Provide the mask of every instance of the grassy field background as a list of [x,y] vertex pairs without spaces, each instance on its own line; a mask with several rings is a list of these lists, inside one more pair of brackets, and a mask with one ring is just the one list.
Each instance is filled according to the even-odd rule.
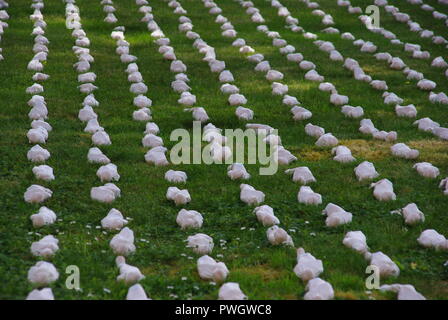
[[[333,285],[337,299],[390,299],[392,295],[376,291],[367,293],[364,285],[366,263],[361,256],[341,244],[346,231],[362,230],[372,251],[383,251],[398,264],[402,275],[382,282],[410,284],[429,299],[448,298],[448,269],[443,266],[448,254],[420,248],[416,240],[422,230],[433,228],[448,236],[448,199],[438,188],[438,180],[421,178],[411,166],[416,162],[390,157],[390,143],[375,140],[358,132],[359,121],[345,118],[338,108],[330,105],[328,94],[318,91],[316,83],[304,79],[304,72],[280,54],[250,20],[238,3],[229,0],[217,2],[240,35],[276,69],[284,73],[290,95],[296,96],[313,114],[312,123],[322,126],[352,150],[358,162],[344,165],[331,160],[330,150],[314,146],[315,140],[304,133],[305,122],[293,122],[289,108],[281,104],[281,97],[271,95],[270,83],[231,44],[232,40],[221,37],[219,26],[199,1],[181,0],[201,38],[216,48],[217,58],[225,61],[256,117],[253,122],[269,124],[278,129],[284,146],[298,157],[298,161],[280,168],[275,176],[259,176],[257,166],[246,166],[253,177],[247,183],[266,193],[266,204],[273,207],[284,229],[289,231],[297,247],[302,246],[325,264],[322,277]],[[90,135],[83,132],[84,125],[76,118],[84,96],[77,91],[77,75],[72,66],[77,60],[71,49],[74,42],[65,26],[63,1],[46,1],[44,11],[50,52],[44,71],[52,76],[44,85],[52,131],[46,147],[52,154],[48,164],[54,168],[56,180],[42,184],[53,190],[53,197],[44,204],[56,212],[59,219],[54,225],[34,231],[29,218],[40,206],[24,203],[23,194],[28,186],[37,182],[31,171],[33,165],[25,157],[30,146],[25,135],[29,127],[26,87],[32,84],[32,73],[25,68],[32,57],[32,24],[29,18],[31,1],[10,0],[8,28],[1,42],[5,59],[0,64],[1,135],[0,140],[0,299],[23,299],[32,288],[27,279],[27,271],[38,260],[30,254],[30,244],[47,234],[54,234],[60,241],[60,249],[52,261],[60,273],[60,279],[51,286],[56,299],[124,299],[128,287],[115,281],[118,273],[109,244],[112,234],[97,228],[111,206],[91,201],[90,187],[101,185],[95,174],[98,166],[87,163],[86,154],[91,145]],[[96,96],[101,104],[96,110],[113,143],[101,148],[119,168],[122,196],[112,205],[132,220],[129,225],[136,235],[136,253],[128,258],[128,263],[139,267],[146,277],[141,283],[152,299],[216,299],[219,286],[200,280],[196,270],[197,256],[185,247],[185,238],[197,231],[181,231],[174,220],[179,209],[164,198],[170,184],[163,178],[167,168],[150,166],[144,162],[145,147],[140,146],[145,124],[132,121],[132,98],[123,65],[115,52],[115,42],[109,37],[113,27],[103,22],[104,14],[99,0],[77,0],[83,25],[91,42],[91,52],[95,59],[92,69],[98,75]],[[258,223],[250,208],[239,201],[239,182],[227,178],[225,165],[182,165],[174,168],[188,172],[187,185],[193,201],[186,207],[203,213],[204,224],[200,231],[213,237],[215,245],[212,256],[224,261],[230,270],[228,281],[238,282],[249,299],[302,299],[306,287],[292,270],[296,262],[296,252],[293,248],[272,247],[267,240],[264,227]],[[440,169],[442,179],[448,175],[448,143],[416,129],[411,120],[396,117],[393,108],[383,104],[380,92],[354,79],[349,71],[331,61],[308,40],[284,28],[284,22],[266,0],[254,0],[270,29],[276,31],[308,59],[316,63],[318,71],[337,86],[339,92],[350,96],[350,104],[363,106],[366,118],[371,118],[378,129],[398,131],[398,140],[421,150],[419,161],[429,161]],[[170,85],[174,75],[169,72],[169,62],[162,60],[133,0],[114,0],[119,25],[126,26],[126,35],[149,90],[148,95],[153,101],[153,116],[168,149],[174,145],[168,140],[172,129],[192,127],[191,114],[183,112]],[[219,90],[220,84],[189,40],[177,30],[177,17],[163,0],[150,1],[155,19],[170,39],[178,57],[187,65],[192,91],[198,98],[197,106],[205,107],[213,124],[221,128],[238,128],[244,126]],[[394,71],[339,36],[322,34],[320,20],[298,0],[281,0],[305,29],[333,42],[343,56],[355,58],[373,78],[387,81],[389,89],[418,107],[418,118],[428,117],[448,127],[447,106],[428,103],[428,93],[419,90],[398,71]],[[388,51],[439,84],[436,91],[448,91],[447,80],[440,69],[431,68],[429,60],[415,60],[399,48],[361,26],[357,18],[331,0],[320,0],[321,8],[335,17],[336,28],[375,43],[380,51]],[[354,166],[365,160],[372,161],[381,175],[394,183],[397,201],[385,203],[375,200],[368,182],[359,183],[353,172]],[[296,166],[308,166],[318,180],[311,188],[323,196],[324,204],[316,207],[299,204],[296,199],[299,186],[282,172]],[[447,58],[446,49],[420,38],[382,11],[381,25],[397,34],[401,40],[420,44],[433,55]],[[327,228],[320,212],[329,201],[335,203],[354,214],[353,223],[334,229]],[[412,19],[448,38],[447,28],[440,22],[434,22],[427,13],[401,0],[393,2],[401,11],[411,13]],[[405,227],[402,217],[389,213],[414,201],[427,217],[423,225]],[[81,270],[81,292],[65,289],[65,267],[76,264]],[[434,0],[424,1],[440,10],[447,10]],[[353,5],[366,6],[365,1],[353,0]]]

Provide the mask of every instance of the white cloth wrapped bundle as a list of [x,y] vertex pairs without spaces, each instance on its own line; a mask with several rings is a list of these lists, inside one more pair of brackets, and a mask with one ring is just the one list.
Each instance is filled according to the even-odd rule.
[[29,141],[29,143],[40,143],[45,144],[47,139],[48,139],[48,131],[43,127],[36,127],[38,128],[33,128],[28,131],[27,133],[27,137]]
[[126,300],[150,300],[152,299],[148,298],[143,288],[140,284],[135,284],[129,288],[126,298]]
[[403,103],[403,99],[399,97],[394,93],[388,92],[384,92],[382,96],[383,96],[384,100],[384,103],[390,105],[395,105]]
[[396,195],[393,190],[393,186],[392,182],[387,179],[383,179],[379,181],[370,185],[371,188],[374,188],[373,194],[376,199],[380,201],[387,201],[396,200]]
[[180,97],[180,99],[178,99],[178,103],[183,105],[190,106],[196,103],[196,96],[194,95],[189,92],[183,92]]
[[88,72],[88,73],[79,74],[78,77],[78,82],[87,83],[91,82],[95,82],[96,78],[96,74],[92,72]]
[[306,71],[315,69],[316,67],[316,66],[313,62],[305,60],[304,60],[299,63],[299,66],[301,69]]
[[133,102],[134,106],[141,108],[146,108],[151,106],[152,104],[152,100],[147,97],[141,94],[134,98]]
[[147,133],[142,139],[142,143],[143,147],[147,147],[152,148],[160,146],[163,146],[163,139],[160,137],[151,133]]
[[121,190],[114,184],[112,183],[108,183],[103,186],[96,187],[92,187],[91,190],[90,195],[92,199],[101,202],[106,203],[110,203],[114,201],[118,196],[119,198],[121,194]]
[[117,181],[121,178],[118,172],[117,167],[115,164],[110,163],[100,167],[97,171],[96,174],[102,183],[103,182]]
[[24,194],[24,200],[29,203],[39,203],[43,202],[52,196],[52,191],[49,189],[39,185],[34,184],[27,188],[26,192]]
[[413,166],[421,176],[428,178],[435,178],[440,174],[440,170],[436,167],[431,164],[432,163],[424,162],[419,162],[421,163],[417,163]]
[[441,180],[440,185],[439,183],[439,188],[443,189],[443,191],[444,195],[448,195],[448,177],[446,178]]
[[354,169],[355,174],[359,182],[360,181],[369,179],[373,179],[379,176],[379,174],[376,170],[373,163],[366,161],[365,161],[360,164]]
[[175,205],[183,205],[188,203],[191,201],[191,197],[187,189],[182,189],[182,190],[176,187],[169,187],[167,191],[166,196],[167,200],[169,200],[174,201]]
[[222,85],[220,89],[222,93],[227,94],[239,93],[239,88],[237,86],[226,83]]
[[102,130],[95,132],[92,136],[92,141],[94,145],[100,145],[98,146],[105,145],[110,145],[112,144],[109,136],[104,130]]
[[31,283],[36,285],[43,286],[47,285],[55,281],[59,278],[59,274],[53,264],[45,261],[39,261],[33,266],[29,269],[28,274],[28,279]]
[[198,211],[192,210],[181,209],[178,213],[176,220],[177,224],[184,230],[185,229],[196,229],[201,227],[203,223],[203,219],[202,215]]
[[406,224],[411,225],[413,225],[425,221],[425,217],[424,213],[420,211],[415,203],[410,203],[404,207],[401,211],[401,215],[402,214]]
[[337,226],[349,223],[352,221],[352,213],[346,211],[342,208],[332,203],[329,203],[325,208],[322,213],[327,216],[326,221],[326,226],[331,227],[337,227]]
[[154,134],[158,134],[160,131],[160,130],[157,124],[153,122],[147,122],[146,125],[144,133],[146,134],[150,133]]
[[199,233],[194,235],[187,238],[187,247],[192,249],[195,253],[202,255],[210,254],[212,251],[214,246],[213,239],[209,236],[205,234],[201,233]]
[[127,264],[125,258],[122,256],[117,256],[115,261],[118,268],[119,268],[120,272],[119,276],[117,277],[117,281],[122,281],[127,285],[134,284],[139,281],[145,278],[145,277],[137,267]]
[[267,205],[261,205],[263,206],[256,207],[253,211],[256,215],[257,216],[257,220],[265,226],[271,226],[279,224],[280,222],[279,220],[274,214],[273,208]]
[[263,203],[265,198],[265,194],[262,192],[257,190],[251,186],[247,184],[241,184],[240,187],[240,200],[245,203],[251,205]]
[[227,170],[228,168],[227,174],[232,180],[241,179],[249,179],[250,177],[250,175],[246,170],[243,164],[241,163],[233,163],[232,165],[228,166]]
[[356,160],[352,155],[351,151],[348,147],[344,146],[337,146],[332,149],[332,154],[335,155],[332,159],[341,163],[345,163],[352,162]]
[[47,131],[49,132],[52,131],[52,126],[48,123],[43,120],[33,120],[31,123],[31,127],[34,128],[42,127],[43,128]]
[[426,300],[426,298],[415,289],[414,286],[407,284],[408,285],[398,284],[392,284],[390,285],[382,285],[379,289],[382,291],[389,291],[397,293],[397,300],[414,300],[412,301],[421,300]]
[[275,145],[274,151],[278,152],[277,153],[278,159],[278,164],[282,165],[286,165],[291,163],[292,162],[297,160],[297,157],[296,157],[289,151],[282,146],[280,145]]
[[168,170],[165,174],[165,179],[170,182],[177,183],[186,183],[187,179],[187,175],[185,172],[181,171]]
[[383,253],[379,251],[371,254],[367,254],[367,258],[370,262],[370,265],[377,267],[379,271],[381,277],[397,277],[400,273],[400,271],[398,267],[388,256]]
[[415,118],[417,115],[417,111],[414,105],[413,104],[409,104],[411,105],[403,106],[398,105],[395,107],[395,111],[398,117],[404,117]]
[[132,83],[136,83],[143,82],[143,78],[139,70],[128,75],[128,81]]
[[84,132],[94,133],[98,131],[104,131],[104,128],[100,126],[100,125],[97,118],[94,118],[87,121],[87,123],[86,128],[85,126]]
[[200,278],[204,280],[211,280],[215,282],[223,282],[228,277],[229,271],[224,263],[215,261],[213,258],[207,255],[204,255],[197,260],[197,267]]
[[120,211],[114,208],[112,208],[108,213],[101,221],[101,225],[104,229],[111,230],[119,230],[123,228],[128,222],[129,221],[125,219]]
[[273,82],[271,86],[272,88],[272,94],[275,95],[283,95],[287,93],[288,91],[288,86],[277,82]]
[[83,102],[84,105],[87,105],[93,107],[99,106],[99,102],[96,99],[94,95],[95,94],[88,94],[90,95],[86,96]]
[[308,167],[297,167],[295,168],[288,169],[284,172],[287,174],[293,174],[292,180],[295,182],[299,182],[303,184],[307,184],[312,182],[316,182],[316,180],[312,173]]
[[263,72],[267,72],[272,69],[271,68],[269,62],[270,61],[261,61],[255,66],[254,70],[257,71]]
[[149,108],[145,107],[142,108],[133,112],[133,120],[138,121],[148,121],[152,119],[151,115],[151,111]]
[[334,291],[330,283],[321,279],[322,278],[314,278],[309,281],[306,287],[307,292],[304,296],[304,300],[332,300],[334,297]]
[[174,91],[179,93],[191,90],[191,89],[185,81],[179,80],[173,80],[175,81],[171,82],[171,86]]
[[232,282],[229,282],[225,283],[220,287],[218,296],[218,300],[247,300],[247,297],[241,290],[238,283]]
[[235,115],[239,118],[238,119],[247,121],[253,119],[254,113],[251,109],[240,106],[238,107],[237,107],[235,111]]
[[311,187],[307,186],[301,186],[300,190],[299,190],[297,198],[299,203],[301,203],[309,205],[317,205],[322,203],[322,196],[311,189]]
[[86,122],[93,119],[97,119],[98,116],[91,106],[87,105],[86,105],[81,109],[79,110],[78,115],[79,120],[83,122]]
[[347,96],[338,94],[339,93],[332,93],[330,97],[330,103],[331,103],[338,106],[339,105],[343,105],[348,104],[349,99]]
[[325,134],[325,129],[319,126],[308,123],[305,127],[305,133],[310,136],[317,138],[318,138]]
[[100,149],[96,147],[93,147],[89,149],[88,154],[88,161],[92,163],[95,163],[106,164],[110,163],[110,159],[105,155],[103,153]]
[[138,95],[147,93],[148,89],[148,88],[143,82],[139,82],[137,83],[132,83],[130,87],[130,92]]
[[427,132],[432,132],[432,130],[438,127],[440,127],[440,124],[434,121],[427,117],[418,120],[413,123],[413,125],[417,125],[419,130],[421,130]]
[[44,81],[48,80],[50,76],[48,74],[40,73],[35,73],[32,78],[33,81]]
[[369,250],[366,237],[362,232],[363,231],[351,231],[347,232],[343,240],[343,244],[347,247],[359,253],[364,254],[368,252]]
[[54,296],[52,292],[51,288],[44,288],[42,289],[35,289],[30,292],[27,297],[26,300],[54,300]]
[[266,234],[269,242],[273,245],[279,245],[283,244],[289,246],[295,246],[291,237],[284,229],[279,227],[276,225],[273,226],[267,229]]
[[337,138],[335,137],[330,133],[326,133],[319,137],[320,138],[316,141],[315,145],[321,147],[329,147],[336,146],[339,142]]
[[293,106],[290,111],[293,115],[293,119],[297,121],[300,120],[304,120],[309,119],[312,117],[312,113],[308,110],[302,107],[297,106]]
[[324,77],[319,74],[316,70],[312,69],[307,72],[304,77],[306,79],[311,81],[322,82],[325,80]]
[[31,222],[32,220],[33,227],[37,228],[42,227],[46,225],[50,225],[54,223],[55,222],[57,217],[55,213],[51,210],[48,208],[44,206],[42,206],[37,213],[30,216]]
[[53,172],[53,168],[47,165],[39,165],[41,166],[37,166],[33,167],[32,171],[35,176],[37,179],[41,179],[45,181],[50,181],[55,179]]
[[297,250],[297,263],[293,270],[296,275],[303,281],[306,282],[310,280],[318,277],[323,271],[323,265],[321,260],[317,259],[311,254],[306,252],[302,247]]
[[42,257],[45,259],[52,258],[59,249],[58,245],[59,241],[60,240],[56,239],[53,235],[47,235],[40,240],[32,243],[31,248],[31,253],[35,256]]
[[186,66],[181,60],[175,60],[171,62],[170,69],[171,72],[180,73],[184,73],[187,71],[187,67]]
[[134,252],[135,252],[136,248],[134,244],[134,234],[132,230],[127,227],[124,227],[121,231],[112,238],[110,242],[110,246],[115,254],[119,255],[126,256]]
[[145,155],[145,160],[147,163],[154,164],[157,166],[161,166],[168,165],[169,163],[166,157],[165,152],[168,150],[164,147],[160,146],[150,149]]
[[206,111],[203,107],[196,107],[192,108],[187,108],[183,110],[187,112],[192,112],[193,119],[196,121],[205,122],[209,121],[209,117]]
[[434,90],[436,87],[436,83],[433,81],[425,79],[421,79],[423,80],[418,81],[417,86],[419,88],[422,90],[428,90],[426,91]]
[[266,75],[266,79],[270,81],[277,81],[282,80],[284,76],[283,73],[280,72],[276,70],[269,70]]
[[391,147],[391,151],[393,155],[399,157],[407,159],[414,159],[418,157],[419,155],[419,151],[415,149],[412,149],[405,144],[403,143],[397,143]]
[[433,248],[437,250],[448,250],[448,240],[443,235],[438,233],[436,230],[432,229],[427,229],[422,232],[417,240],[420,245],[426,248]]
[[50,152],[39,145],[34,145],[27,153],[27,158],[32,162],[43,162],[49,159],[50,157]]
[[244,95],[236,93],[237,94],[231,94],[228,99],[229,104],[232,106],[241,105],[245,105],[247,102],[247,100]]
[[235,81],[232,73],[228,70],[224,70],[220,73],[219,77],[219,81],[222,82],[226,83]]

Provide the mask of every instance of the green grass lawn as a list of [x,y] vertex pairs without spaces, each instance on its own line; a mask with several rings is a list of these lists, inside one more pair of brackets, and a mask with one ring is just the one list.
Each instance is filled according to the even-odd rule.
[[[105,15],[99,0],[77,0],[84,29],[91,41],[91,52],[95,59],[91,70],[97,74],[95,97],[102,103],[96,110],[101,124],[111,136],[112,145],[100,148],[118,166],[122,196],[111,205],[95,202],[90,199],[90,189],[101,184],[95,174],[98,166],[87,163],[87,152],[91,145],[90,134],[83,133],[84,125],[77,118],[84,95],[77,90],[77,74],[72,66],[77,60],[71,49],[75,41],[65,26],[65,5],[60,1],[45,1],[44,16],[48,25],[45,36],[50,40],[48,60],[43,71],[52,77],[44,84],[52,131],[45,147],[52,153],[47,164],[54,168],[56,179],[48,184],[36,180],[31,170],[34,165],[25,158],[30,145],[25,137],[29,126],[26,88],[31,85],[33,72],[27,70],[33,46],[30,0],[10,0],[8,27],[0,43],[5,60],[0,62],[0,132],[0,299],[24,299],[33,288],[27,279],[27,270],[39,260],[30,253],[30,244],[45,235],[53,233],[59,240],[60,249],[52,260],[60,273],[60,279],[51,285],[56,299],[124,299],[128,288],[115,280],[119,273],[109,243],[113,233],[96,228],[112,206],[133,220],[128,225],[135,233],[137,250],[126,262],[139,268],[147,277],[140,282],[152,299],[216,299],[219,287],[199,278],[196,268],[197,255],[185,246],[184,240],[191,234],[202,232],[213,237],[215,244],[212,256],[226,263],[230,271],[227,281],[237,282],[249,299],[302,299],[306,286],[292,271],[296,263],[295,249],[269,245],[265,229],[257,220],[251,209],[239,200],[239,182],[228,179],[226,165],[188,165],[157,167],[145,163],[141,140],[146,124],[132,120],[133,105],[124,65],[115,52],[115,42],[110,36],[113,27],[103,21]],[[255,111],[254,121],[278,128],[283,145],[299,159],[272,176],[258,176],[258,165],[246,165],[252,177],[246,182],[267,194],[265,204],[272,206],[284,229],[290,230],[296,247],[302,247],[324,262],[324,272],[319,276],[333,285],[336,299],[392,299],[394,295],[378,292],[366,293],[365,283],[367,262],[358,254],[342,245],[346,231],[362,230],[372,251],[382,251],[398,264],[401,274],[397,279],[386,279],[381,282],[411,284],[428,299],[446,299],[448,295],[448,268],[443,266],[448,254],[422,248],[415,240],[424,229],[434,229],[448,237],[448,199],[438,187],[439,179],[448,176],[448,142],[417,130],[410,119],[396,117],[393,107],[384,105],[381,93],[366,83],[354,80],[350,71],[333,62],[309,40],[285,28],[284,20],[267,1],[254,0],[270,29],[277,31],[307,59],[312,60],[326,80],[335,84],[339,92],[350,97],[350,105],[361,106],[378,129],[398,131],[398,140],[421,150],[418,162],[427,161],[440,168],[441,176],[435,180],[422,178],[412,167],[415,161],[393,158],[388,150],[392,144],[371,138],[358,132],[359,120],[345,118],[338,108],[330,105],[328,94],[317,90],[318,84],[304,79],[305,72],[286,59],[257,28],[237,2],[229,0],[217,2],[243,39],[270,62],[271,67],[284,73],[290,95],[296,96],[314,115],[309,121],[295,122],[280,97],[272,95],[270,84],[238,50],[231,46],[232,39],[222,38],[219,26],[200,1],[182,0],[197,33],[216,49],[217,59],[224,60],[236,79],[235,83],[248,100],[247,106]],[[168,148],[176,144],[168,138],[175,128],[192,129],[191,114],[184,112],[170,86],[175,74],[169,72],[170,62],[162,59],[133,0],[114,0],[118,24],[126,27],[126,35],[149,90],[148,95],[153,101],[153,117]],[[178,58],[187,65],[193,94],[207,111],[213,124],[220,128],[243,128],[245,123],[237,119],[220,90],[220,83],[189,40],[178,29],[177,17],[163,0],[150,1],[155,19],[169,38]],[[305,29],[333,42],[343,56],[357,59],[364,70],[375,79],[387,80],[388,88],[418,108],[418,118],[428,117],[448,127],[448,106],[429,103],[427,92],[421,91],[399,71],[394,71],[339,36],[320,33],[323,26],[305,5],[297,0],[281,0]],[[430,67],[430,61],[437,56],[448,58],[446,49],[414,34],[381,10],[381,25],[395,33],[403,41],[421,44],[423,49],[431,52],[431,60],[416,60],[381,36],[370,32],[333,0],[321,0],[321,9],[332,15],[339,30],[376,43],[379,52],[389,52],[439,84],[435,92],[448,92],[447,80],[440,69]],[[165,199],[166,189],[172,185],[163,178],[169,168],[183,170],[188,174],[187,188],[193,200],[185,207],[203,213],[205,223],[200,230],[182,231],[174,220],[180,208]],[[380,202],[374,199],[368,182],[358,182],[352,169],[364,159],[373,162],[381,177],[393,181],[398,200],[391,202]],[[24,203],[23,194],[28,186],[38,183],[53,190],[53,197],[43,204],[58,213],[58,222],[35,231],[29,218],[41,206]],[[315,139],[304,134],[304,126],[309,122],[322,126],[352,150],[357,162],[343,165],[332,160],[330,150],[315,147]],[[315,207],[297,203],[298,184],[282,171],[298,166],[308,166],[318,181],[311,188],[323,196],[323,204]],[[434,30],[436,34],[448,37],[447,27],[424,11],[400,0],[393,3],[424,27]],[[353,213],[353,223],[333,229],[327,228],[321,211],[330,201]],[[402,217],[389,213],[414,201],[427,217],[425,223],[413,227],[405,226]],[[82,292],[65,288],[65,270],[70,264],[80,267]],[[446,9],[435,0],[424,0],[440,11]],[[366,6],[365,1],[353,0],[353,5]]]

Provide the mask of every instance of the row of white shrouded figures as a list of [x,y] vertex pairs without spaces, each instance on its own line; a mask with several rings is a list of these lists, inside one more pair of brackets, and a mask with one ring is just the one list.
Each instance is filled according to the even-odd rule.
[[[5,21],[9,19],[9,15],[7,11],[6,10],[9,6],[8,2],[7,2],[4,0],[0,0],[0,45],[5,29],[9,26],[7,22]],[[2,54],[2,49],[0,46],[0,61],[4,60],[4,58]]]
[[[33,51],[35,55],[28,64],[28,70],[36,72],[31,79],[36,82],[26,89],[26,93],[33,95],[28,104],[32,107],[28,115],[32,121],[31,127],[26,134],[30,144],[35,144],[28,152],[27,157],[32,162],[44,162],[50,158],[50,154],[48,150],[42,148],[39,144],[45,144],[52,129],[51,125],[45,121],[48,117],[48,110],[46,104],[45,98],[39,94],[44,93],[44,87],[39,83],[48,79],[49,75],[42,73],[44,66],[42,62],[46,61],[49,50],[47,46],[49,42],[45,35],[46,22],[41,11],[44,7],[43,1],[35,1],[32,6],[34,11],[30,18],[34,25],[32,36],[34,36],[34,42]],[[28,270],[28,280],[34,285],[40,286],[56,280],[59,276],[58,272],[52,263],[45,261],[39,261]],[[31,248],[31,253],[36,256],[45,260],[51,259],[59,249],[59,240],[52,235],[46,235],[38,241],[32,243]],[[40,203],[51,197],[53,192],[49,189],[37,184],[32,184],[26,191],[24,195],[24,200],[29,203]],[[34,214],[30,217],[34,228],[40,228],[49,224],[53,224],[57,218],[55,213],[47,207],[42,206],[37,214]],[[36,179],[49,182],[55,179],[52,167],[44,164],[33,167],[32,171]],[[41,292],[36,289],[29,293],[27,299],[39,299],[40,295],[48,296],[52,296],[51,289],[45,289]]]
[[[84,108],[80,110],[79,118],[87,117],[93,113],[95,116],[91,117],[85,131],[93,133],[92,138],[92,142],[96,145],[106,145],[111,144],[110,138],[101,126],[100,128],[96,115],[93,111],[92,106],[98,106],[99,102],[95,98],[92,92],[98,88],[93,83],[96,79],[96,75],[92,72],[88,72],[90,69],[90,63],[95,60],[87,47],[91,44],[82,27],[79,15],[75,6],[67,4],[66,12],[67,18],[79,18],[74,20],[72,36],[76,38],[75,46],[72,48],[79,60],[74,66],[79,73],[78,80],[81,84],[78,88],[81,93],[88,94],[83,102]],[[108,163],[98,169],[97,174],[101,181],[107,181],[118,180],[119,176],[115,165],[111,164],[109,159],[96,147],[89,149],[88,158],[90,162]],[[57,271],[51,263],[43,262],[30,269],[29,278],[32,282],[40,287],[56,281],[59,275]],[[111,183],[109,183],[104,186],[92,188],[91,193],[92,199],[104,202],[109,202],[120,195],[120,189]],[[29,294],[28,299],[54,299],[51,288],[35,289]],[[108,216],[102,221],[102,225],[107,229],[111,219],[115,219],[115,221],[121,217],[123,223],[127,222],[118,210],[112,209]],[[43,215],[43,221],[42,225],[48,225],[53,223],[56,218],[55,212],[42,211],[42,207],[38,215]],[[28,189],[26,195],[34,195],[36,203],[45,201],[47,197],[41,196],[43,190],[32,190]],[[41,250],[54,250],[54,244],[40,240]],[[31,280],[32,275],[39,275],[38,280]],[[36,90],[41,89],[34,84],[30,89]],[[41,152],[40,156],[45,155],[42,150],[36,150]],[[27,67],[32,69],[33,65]],[[43,191],[49,191],[51,197],[51,193],[48,189]],[[39,141],[43,143],[46,141]],[[57,240],[53,239],[57,243]]]
[[[317,198],[320,203],[321,198],[320,195],[313,193],[311,189],[301,190],[298,196],[299,201],[306,203],[309,201],[309,203],[313,203]],[[305,180],[301,181],[306,183],[306,179],[308,179],[311,175],[311,180],[316,181],[307,167],[300,167],[286,171],[294,172],[294,178],[300,179],[301,173],[303,173],[304,177],[301,177]],[[416,207],[415,204],[409,204],[404,210],[407,219],[412,215],[419,217],[420,213]],[[221,15],[217,17],[216,22],[228,23],[228,20]],[[206,6],[214,8],[213,7],[217,5],[210,1],[205,2]],[[361,171],[361,173],[364,166],[362,164],[359,168],[355,169],[355,172]],[[257,201],[262,201],[264,197],[263,193],[259,194],[259,200]],[[240,42],[242,46],[245,43],[243,39],[238,39]],[[268,207],[268,211],[272,212],[272,208],[265,206],[263,207]],[[254,194],[255,196],[257,191],[259,193],[261,192],[255,190]],[[332,219],[328,219],[328,223]],[[344,212],[344,209],[339,211]],[[223,12],[220,9],[219,12]],[[412,211],[412,214],[408,213]],[[272,214],[271,217],[275,217]],[[304,188],[309,188],[307,187],[301,187]]]

